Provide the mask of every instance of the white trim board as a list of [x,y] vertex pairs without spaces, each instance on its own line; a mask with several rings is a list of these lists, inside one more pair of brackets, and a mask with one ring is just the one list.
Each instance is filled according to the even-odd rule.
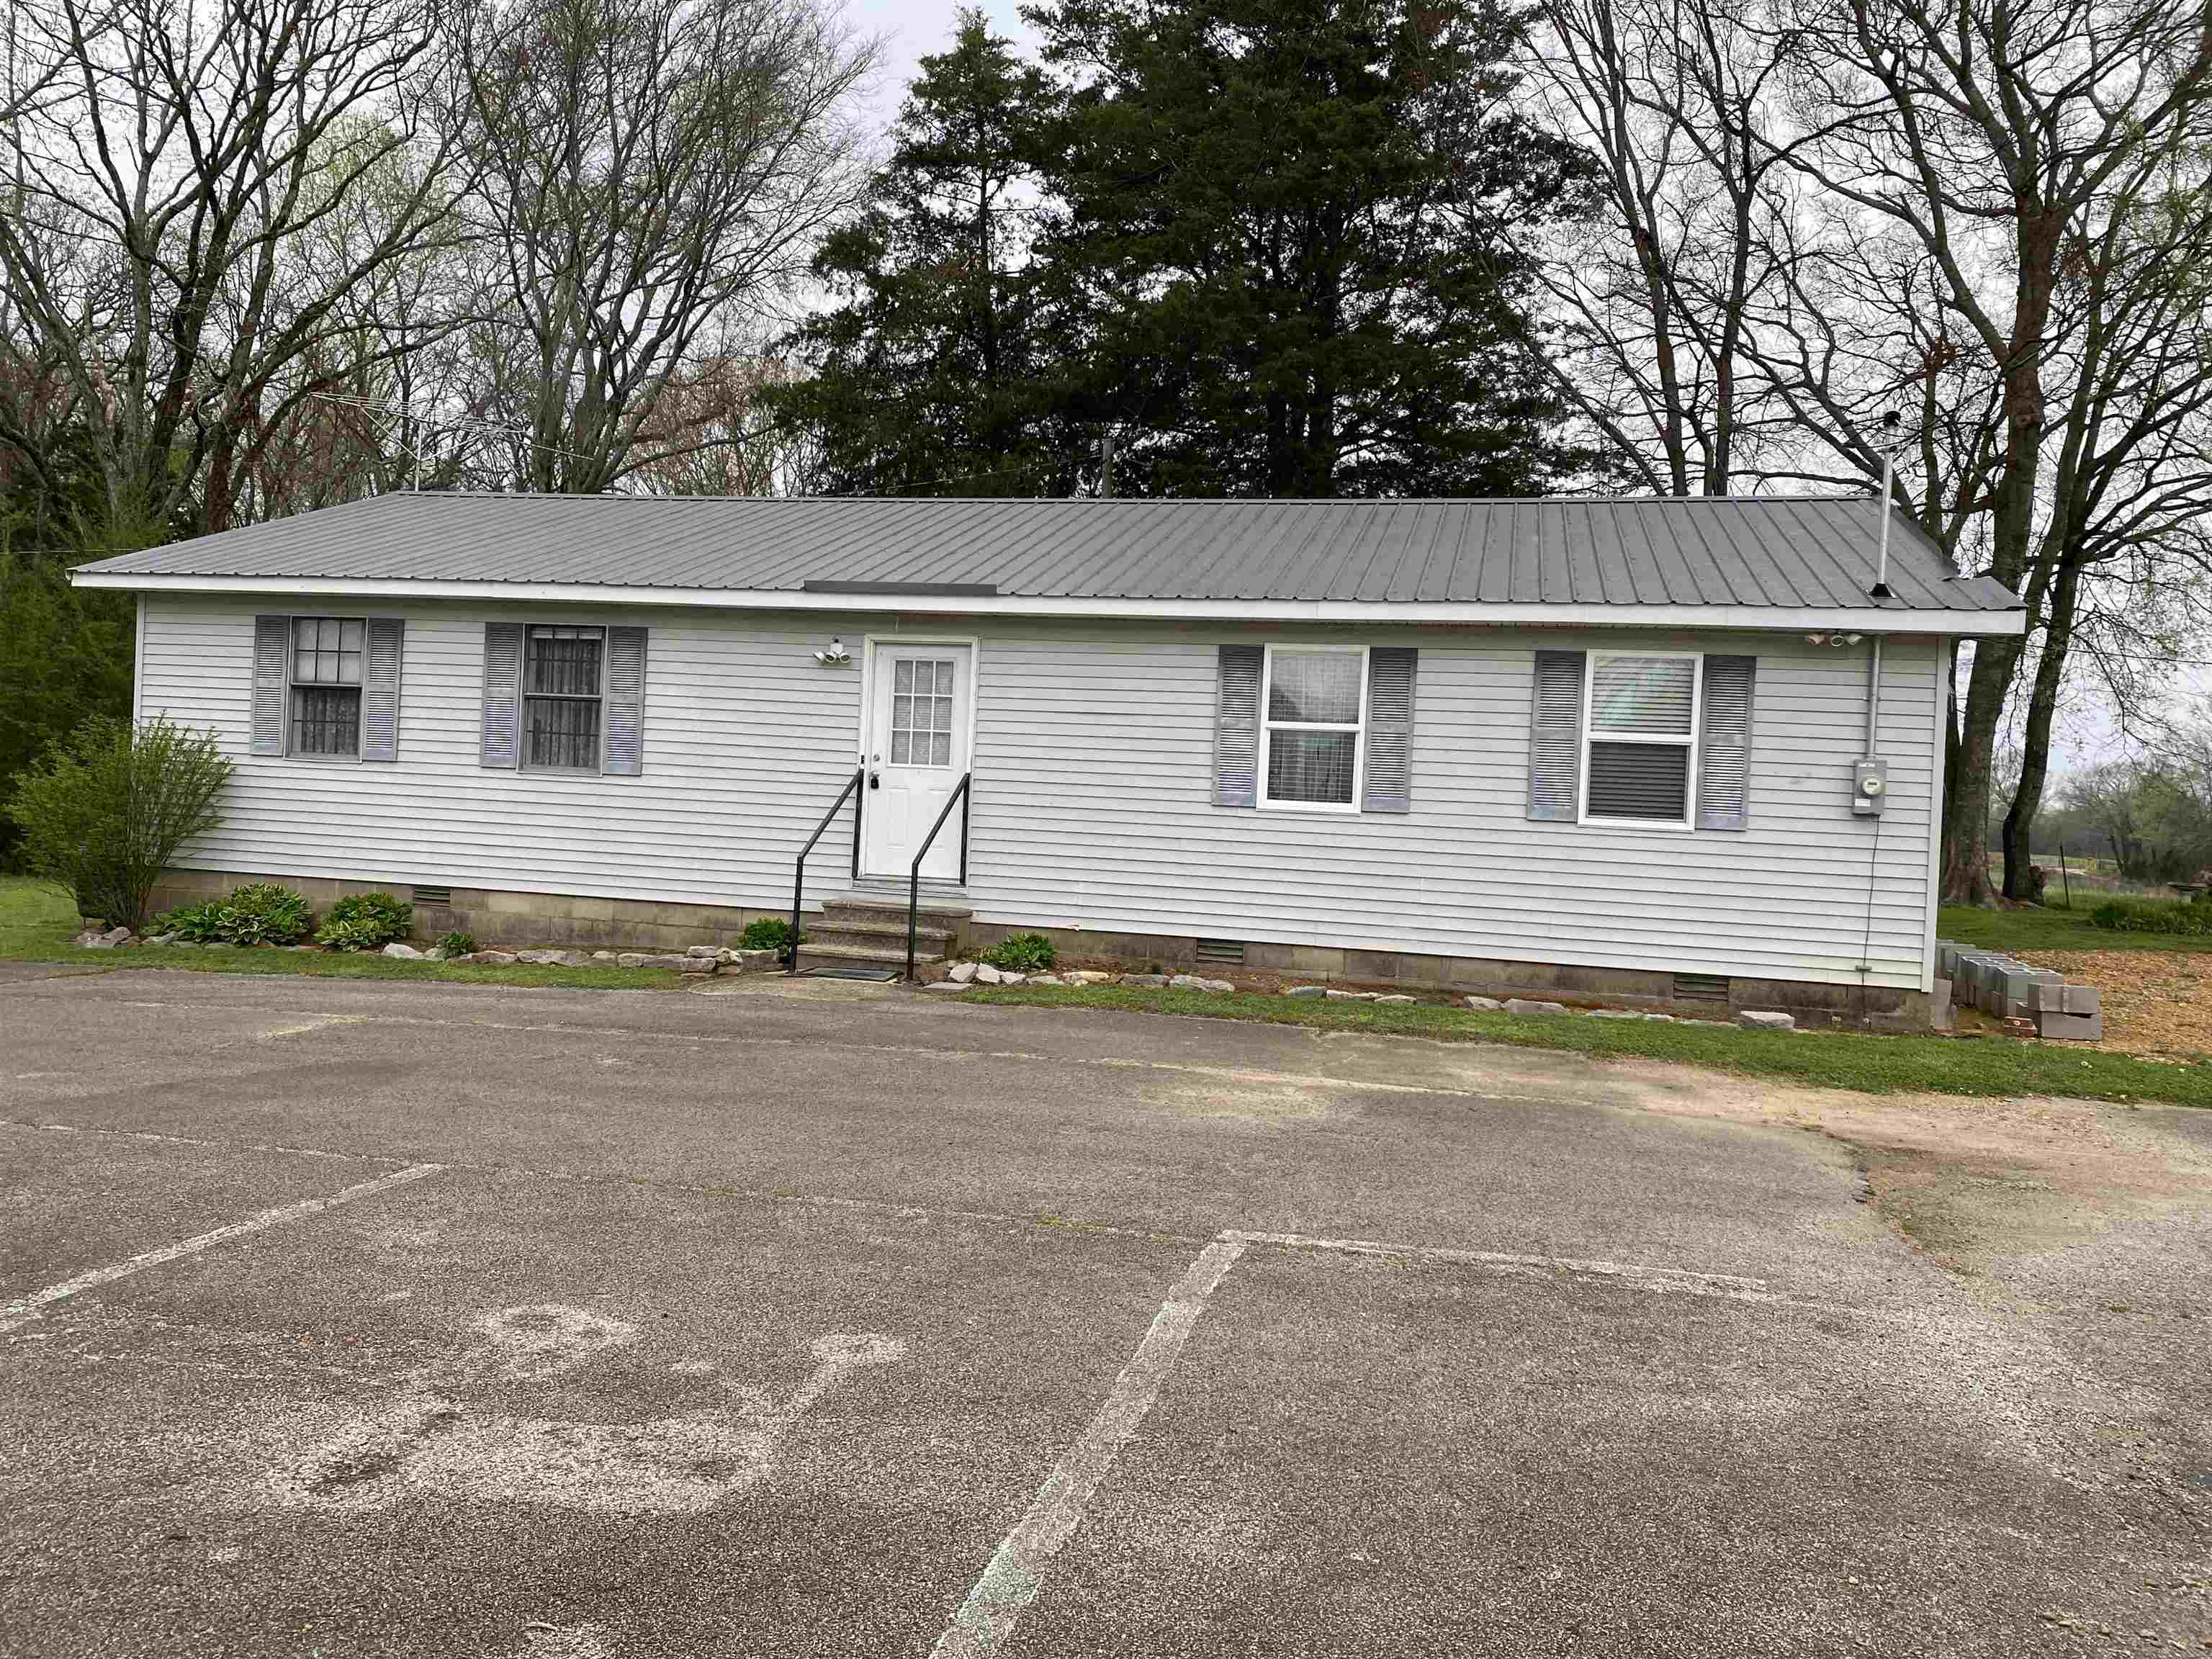
[[76,586],[152,593],[199,593],[356,599],[483,599],[501,604],[585,605],[965,617],[995,616],[1439,625],[1540,625],[1612,628],[1715,629],[1762,631],[1852,631],[1949,637],[2016,637],[2025,634],[2025,611],[1904,611],[1875,607],[1759,607],[1719,605],[1613,605],[1422,601],[1136,599],[942,595],[626,586],[611,584],[550,584],[476,580],[270,577],[75,572],[70,580]]

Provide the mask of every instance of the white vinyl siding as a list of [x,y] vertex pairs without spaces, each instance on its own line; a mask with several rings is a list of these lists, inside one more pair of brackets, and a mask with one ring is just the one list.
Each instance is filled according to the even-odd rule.
[[[1924,988],[1941,642],[1893,638],[1885,645],[1881,744],[1892,784],[1880,831],[1849,812],[1849,763],[1863,750],[1867,659],[1780,633],[1612,635],[1589,629],[1291,629],[975,619],[976,720],[969,900],[981,921],[1855,984],[1863,958],[1877,986]],[[304,769],[248,755],[254,602],[155,596],[147,600],[142,707],[219,731],[237,767],[222,828],[179,860],[194,867],[740,906],[773,912],[789,904],[793,856],[855,764],[861,675],[815,662],[827,638],[868,631],[856,616],[611,610],[590,621],[652,626],[646,674],[653,763],[636,778],[488,773],[478,765],[485,621],[580,622],[580,610],[431,601],[406,605],[406,683],[396,765]],[[1534,650],[1757,652],[1748,828],[1729,835],[1673,834],[1650,825],[1531,822],[1526,815]],[[1403,813],[1228,812],[1213,807],[1218,645],[1316,643],[1416,645],[1421,653],[1412,733],[1412,811]],[[833,834],[809,870],[810,899],[839,890],[844,843]]]

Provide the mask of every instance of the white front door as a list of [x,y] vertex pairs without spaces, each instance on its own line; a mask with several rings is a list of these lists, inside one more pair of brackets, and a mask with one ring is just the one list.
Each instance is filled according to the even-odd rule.
[[[870,708],[863,757],[868,770],[863,814],[863,873],[907,878],[918,850],[970,764],[969,751],[974,647],[963,644],[906,644],[878,641],[872,649]],[[932,846],[921,873],[927,878],[954,880],[960,878],[960,807],[956,807]]]

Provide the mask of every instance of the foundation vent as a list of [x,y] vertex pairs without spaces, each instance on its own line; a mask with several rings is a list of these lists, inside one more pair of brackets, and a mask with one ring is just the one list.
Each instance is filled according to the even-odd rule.
[[1200,963],[1242,966],[1245,961],[1245,945],[1243,941],[1206,939],[1201,938],[1195,940],[1195,958]]
[[413,902],[417,905],[434,907],[450,906],[452,900],[452,890],[449,885],[424,885],[417,884],[411,889]]
[[1727,1003],[1729,994],[1729,980],[1724,975],[1676,972],[1672,976],[1672,995],[1675,1000]]

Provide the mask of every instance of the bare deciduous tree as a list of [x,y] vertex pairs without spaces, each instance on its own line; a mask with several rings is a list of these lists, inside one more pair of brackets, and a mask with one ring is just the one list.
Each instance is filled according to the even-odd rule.
[[[0,126],[12,203],[0,219],[0,288],[65,379],[96,450],[106,519],[118,534],[156,534],[179,519],[199,531],[232,522],[241,489],[316,377],[297,372],[329,339],[343,296],[434,235],[443,210],[450,154],[422,130],[417,91],[436,31],[438,0],[125,0],[97,10],[82,0],[43,0],[17,9],[20,49],[46,80],[46,94]],[[362,184],[401,150],[411,153],[407,186],[383,198],[380,222],[335,262],[314,233],[329,217],[368,198]],[[21,451],[29,434],[0,427],[0,437]]]
[[854,201],[864,179],[841,108],[875,57],[811,0],[490,0],[462,15],[453,45],[459,69],[455,134],[481,162],[482,178],[463,210],[488,253],[477,360],[488,382],[481,406],[527,435],[517,447],[521,477],[536,489],[599,492],[631,474],[669,388],[691,383],[735,307],[775,301],[804,270],[816,233]]

